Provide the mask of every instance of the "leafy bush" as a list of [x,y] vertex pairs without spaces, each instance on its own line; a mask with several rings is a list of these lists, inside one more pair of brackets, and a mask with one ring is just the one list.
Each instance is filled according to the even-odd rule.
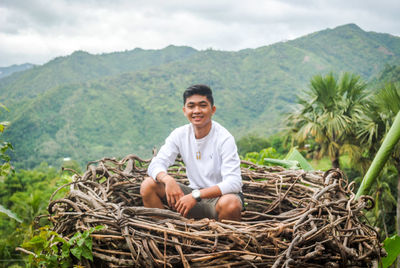
[[37,234],[29,241],[23,244],[22,247],[34,252],[30,252],[28,264],[33,267],[71,267],[73,262],[73,258],[80,260],[83,258],[87,260],[93,261],[92,248],[92,239],[90,234],[104,228],[104,226],[98,226],[82,232],[77,232],[70,239],[62,237],[57,233],[50,230],[49,226],[46,226],[39,229]]

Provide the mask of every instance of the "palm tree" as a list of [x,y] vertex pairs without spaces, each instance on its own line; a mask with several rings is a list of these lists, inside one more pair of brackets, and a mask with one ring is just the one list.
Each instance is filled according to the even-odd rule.
[[296,110],[288,118],[288,124],[293,140],[302,145],[308,139],[314,139],[319,146],[316,157],[320,158],[325,155],[329,156],[333,168],[340,168],[339,157],[345,150],[354,152],[356,148],[351,142],[355,137],[354,126],[357,118],[361,118],[363,113],[363,107],[366,100],[366,84],[355,74],[344,73],[339,80],[331,73],[325,76],[317,75],[312,78],[309,89],[304,91],[302,96],[298,96],[298,105]]

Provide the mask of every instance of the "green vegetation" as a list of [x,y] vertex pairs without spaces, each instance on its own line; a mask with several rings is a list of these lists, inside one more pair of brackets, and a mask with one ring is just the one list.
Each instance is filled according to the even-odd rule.
[[279,158],[277,153],[275,149],[271,147],[269,147],[264,149],[263,149],[259,152],[252,152],[246,153],[243,159],[244,160],[252,162],[259,165],[268,165],[268,162],[264,159],[269,158]]
[[[8,151],[13,149],[13,148],[10,142],[2,141],[4,140],[0,139],[0,181],[3,181],[5,176],[14,171],[13,168],[10,163],[11,158],[10,157],[7,152]],[[2,134],[7,127],[9,123],[10,122],[4,121],[0,123],[0,135]],[[4,105],[0,103],[0,109],[2,109],[8,111],[8,110]],[[0,113],[1,115],[1,110]]]
[[[335,29],[322,31],[295,40],[263,47],[232,52],[210,50],[198,51],[191,48],[170,46],[161,50],[135,50],[108,54],[94,55],[79,51],[69,56],[57,58],[46,64],[0,79],[0,100],[9,107],[10,112],[7,117],[11,123],[5,136],[15,148],[12,158],[16,168],[33,168],[44,161],[54,166],[61,166],[64,158],[69,157],[83,165],[88,161],[108,156],[121,157],[131,152],[150,158],[153,146],[159,147],[172,129],[187,122],[181,111],[181,94],[186,87],[194,83],[208,83],[214,90],[217,109],[215,119],[229,129],[238,140],[247,135],[253,134],[262,138],[284,131],[283,119],[301,89],[306,88],[310,78],[318,73],[349,71],[360,74],[363,80],[373,79],[386,64],[400,63],[400,38],[383,34],[365,32],[354,25],[346,25]],[[254,148],[255,152],[262,148]]]
[[[392,155],[394,147],[399,143],[400,139],[400,111],[396,117],[383,142],[374,159],[363,180],[357,193],[357,198],[361,195],[366,193],[379,174],[389,158]],[[393,157],[395,162],[400,162],[397,157]],[[398,155],[398,150],[394,154]]]
[[[311,88],[306,98],[299,98],[300,109],[295,113],[289,116],[289,125],[292,131],[293,141],[303,144],[312,141],[312,148],[333,147],[324,151],[323,155],[329,155],[332,161],[331,167],[338,167],[340,153],[346,152],[347,164],[352,164],[353,168],[347,170],[347,174],[352,173],[349,180],[354,180],[358,183],[363,182],[357,194],[367,194],[373,197],[375,202],[375,208],[365,214],[367,218],[374,226],[378,227],[382,238],[389,239],[392,235],[400,233],[400,217],[399,213],[400,199],[399,185],[400,181],[400,144],[399,140],[400,106],[400,74],[400,67],[386,65],[379,78],[371,83],[374,89],[369,95],[362,83],[358,84],[358,79],[348,79],[351,83],[345,82],[337,83],[332,74],[322,77],[314,77],[311,83]],[[385,245],[390,249],[389,256],[384,261],[384,267],[388,267],[399,253],[395,248],[398,247],[398,235],[395,242]],[[352,85],[353,90],[340,90],[344,85]],[[367,168],[373,160],[373,164],[365,176]],[[335,97],[339,91],[339,98]],[[331,147],[330,141],[334,141]],[[331,90],[325,91],[328,87]],[[346,74],[342,77],[346,78]]]
[[365,83],[361,81],[359,77],[353,74],[345,73],[338,79],[331,73],[325,76],[317,75],[313,77],[309,90],[305,90],[302,95],[298,100],[299,108],[288,117],[288,124],[291,135],[296,142],[302,145],[309,139],[315,140],[318,145],[316,157],[328,156],[331,160],[333,168],[340,168],[339,156],[346,151],[353,155],[359,149],[354,146],[353,141],[356,135],[356,126],[366,104],[366,99],[367,95]]
[[[376,218],[377,225],[381,228],[384,237],[388,237],[394,233],[400,234],[400,217],[398,208],[396,213],[396,207],[400,208],[400,191],[398,191],[400,179],[400,143],[393,140],[389,147],[390,138],[395,138],[398,128],[400,105],[400,80],[395,80],[400,78],[400,68],[393,66],[387,65],[379,77],[382,78],[373,85],[378,89],[371,96],[368,104],[357,128],[358,136],[362,150],[362,154],[355,160],[362,166],[363,174],[365,174],[379,148],[381,156],[385,150],[387,162],[383,169],[379,172],[372,176],[372,169],[368,171],[369,180],[375,180],[371,188],[368,192],[368,194],[375,197],[376,205],[376,211],[372,212]],[[366,189],[360,189],[360,193]],[[395,215],[396,215],[397,213],[397,224]],[[377,163],[378,159],[373,160]],[[385,138],[385,143],[382,142]],[[389,150],[390,146],[393,149]]]
[[285,139],[282,133],[273,135],[268,137],[269,138],[263,137],[256,133],[251,133],[242,137],[236,141],[238,149],[239,155],[245,155],[252,152],[258,152],[265,148],[272,147],[276,152],[276,157],[284,156],[289,150],[285,144]]
[[71,267],[73,262],[72,258],[76,258],[80,261],[88,260],[93,261],[92,248],[92,238],[90,234],[97,230],[101,230],[104,226],[98,226],[82,232],[75,233],[72,237],[67,240],[54,231],[49,230],[48,226],[39,229],[37,234],[29,241],[23,244],[22,247],[33,251],[34,255],[30,254],[28,263],[33,267]]
[[[45,218],[39,219],[39,222],[35,221],[36,216],[47,214],[47,207],[51,195],[58,187],[67,183],[71,180],[69,175],[61,175],[60,172],[53,168],[49,168],[45,163],[32,170],[20,170],[14,174],[8,175],[0,185],[0,203],[6,208],[14,213],[21,221],[21,222],[11,218],[4,214],[0,214],[0,259],[7,263],[0,263],[0,267],[5,267],[14,264],[18,264],[24,267],[24,262],[22,256],[14,250],[24,242],[31,239],[34,234],[37,224],[44,225],[49,224]],[[55,197],[58,198],[66,193],[65,188]]]
[[395,260],[397,255],[398,257],[400,253],[400,236],[396,235],[394,235],[394,236],[386,238],[384,242],[384,246],[388,254],[389,255],[382,260],[383,268],[390,267]]

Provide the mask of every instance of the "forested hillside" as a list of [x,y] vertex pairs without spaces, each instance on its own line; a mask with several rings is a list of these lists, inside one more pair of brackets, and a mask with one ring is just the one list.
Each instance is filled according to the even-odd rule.
[[299,91],[307,87],[311,77],[317,74],[325,74],[332,71],[337,73],[348,71],[361,75],[364,80],[369,81],[382,71],[385,64],[400,64],[400,38],[386,34],[367,32],[352,24],[311,34],[292,41],[277,43],[269,46],[232,52],[211,50],[199,51],[192,48],[171,46],[161,50],[135,50],[108,54],[94,55],[80,51],[66,57],[59,57],[46,64],[0,79],[0,101],[9,108],[10,112],[1,114],[1,119],[11,121],[11,125],[5,133],[4,139],[10,141],[15,148],[13,158],[18,167],[31,168],[43,161],[58,166],[64,157],[71,157],[82,163],[107,156],[122,156],[129,153],[135,153],[145,157],[150,156],[152,147],[159,146],[170,131],[186,121],[181,111],[183,89],[194,83],[202,83],[210,85],[214,91],[217,110],[215,119],[223,124],[238,138],[247,133],[256,132],[266,135],[279,131],[283,125],[281,121]]

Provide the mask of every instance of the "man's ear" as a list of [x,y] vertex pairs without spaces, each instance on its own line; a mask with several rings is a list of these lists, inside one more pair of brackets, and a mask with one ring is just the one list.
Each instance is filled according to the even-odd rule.
[[186,110],[184,105],[182,109],[184,114],[185,116],[186,114]]
[[213,106],[212,109],[212,114],[214,114],[216,110],[216,106]]

